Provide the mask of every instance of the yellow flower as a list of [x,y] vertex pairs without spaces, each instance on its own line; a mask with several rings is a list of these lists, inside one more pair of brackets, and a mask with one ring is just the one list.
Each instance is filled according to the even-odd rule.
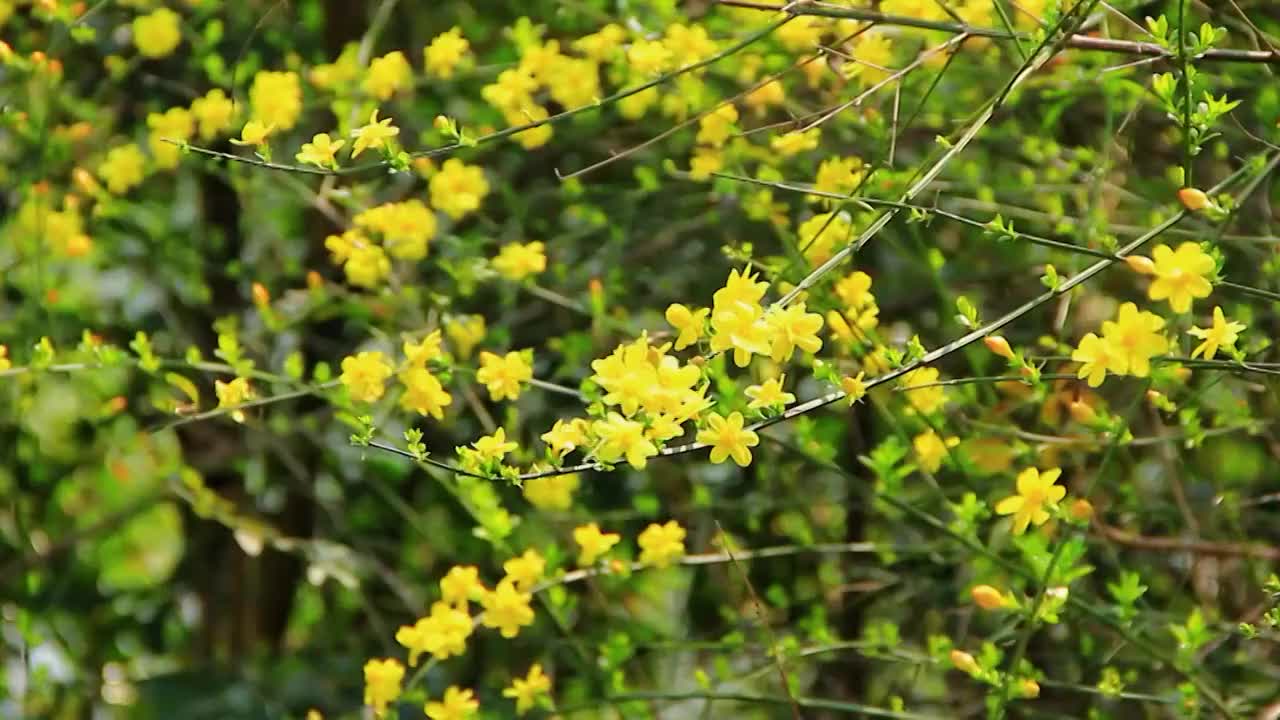
[[445,602],[436,602],[432,606],[430,615],[419,619],[413,626],[401,626],[395,636],[397,642],[409,650],[409,666],[416,666],[420,655],[428,652],[435,660],[443,660],[452,656],[465,654],[466,642],[473,630],[473,622],[471,616],[464,609],[460,609]]
[[[519,132],[512,136],[524,149],[531,150],[541,147],[551,140],[553,133],[553,127],[551,123],[546,122],[538,126]],[[546,120],[550,117],[548,110],[544,107],[535,103],[530,103],[517,111],[503,113],[508,126],[515,127]]]
[[335,155],[345,144],[344,140],[333,141],[327,133],[314,134],[311,142],[303,144],[300,150],[295,157],[298,162],[312,164],[322,167],[337,168],[337,163]]
[[209,140],[215,137],[230,126],[235,111],[235,107],[231,99],[227,98],[223,90],[215,88],[202,97],[195,100],[191,106],[191,111],[198,121],[200,137],[205,140]]
[[635,469],[642,469],[646,466],[648,458],[658,454],[658,449],[648,438],[641,423],[627,419],[615,412],[610,412],[605,420],[596,421],[593,426],[594,434],[601,440],[594,451],[597,459],[607,463],[613,463],[625,457],[628,463]]
[[446,689],[442,702],[431,701],[426,703],[424,711],[430,720],[467,720],[473,717],[480,707],[471,689],[460,689],[454,685]]
[[642,552],[639,558],[640,563],[660,568],[665,568],[685,554],[684,540],[687,532],[678,522],[672,520],[662,525],[652,523],[640,534],[637,540]]
[[976,660],[971,654],[954,648],[950,653],[949,657],[953,665],[958,669],[971,675],[975,675],[981,672],[981,667]]
[[364,211],[356,215],[353,220],[358,227],[382,234],[387,251],[397,259],[416,261],[426,257],[429,240],[435,236],[437,229],[437,219],[431,209],[418,199],[410,199],[400,202],[383,204]]
[[540,509],[561,511],[568,510],[572,505],[574,492],[579,488],[580,480],[577,473],[568,473],[525,480],[523,484],[523,495],[531,504]]
[[251,120],[246,123],[241,132],[241,137],[231,139],[231,143],[235,145],[248,146],[260,146],[264,144],[269,136],[276,128],[271,125],[265,125],[258,121]]
[[443,163],[440,170],[429,181],[429,188],[432,205],[456,220],[478,209],[489,190],[489,185],[481,168],[467,165],[457,158],[450,158]]
[[147,124],[150,131],[148,145],[157,167],[164,169],[172,169],[178,166],[181,150],[180,146],[171,141],[180,143],[188,141],[194,133],[194,119],[185,108],[174,107],[162,114],[154,113],[147,116]]
[[469,315],[465,316],[455,316],[445,321],[445,330],[456,349],[458,357],[465,358],[470,356],[472,351],[484,338],[486,334],[486,325],[483,316],[477,315]]
[[670,51],[676,63],[681,66],[694,64],[714,55],[717,51],[717,44],[709,37],[705,28],[700,25],[687,26],[679,23],[667,26],[663,42]]
[[620,541],[620,536],[615,533],[603,533],[595,522],[574,528],[573,535],[574,541],[580,546],[580,552],[578,562],[579,566],[590,566],[595,564],[598,558],[605,554]]
[[939,370],[929,367],[922,367],[907,373],[900,379],[900,385],[906,393],[907,398],[912,407],[918,412],[926,415],[934,413],[946,404],[946,396],[944,387],[936,384],[939,377]]
[[1175,251],[1162,243],[1153,250],[1154,272],[1155,277],[1148,290],[1149,298],[1156,301],[1167,299],[1174,312],[1182,313],[1190,310],[1193,299],[1208,297],[1213,288],[1208,278],[1215,270],[1215,261],[1196,242],[1183,242]]
[[130,144],[111,149],[98,169],[98,173],[112,193],[120,196],[143,181],[146,158],[135,144]]
[[1053,468],[1041,471],[1032,466],[1022,471],[1016,479],[1017,494],[1003,499],[996,506],[996,512],[1001,515],[1014,515],[1012,532],[1016,535],[1023,534],[1031,523],[1039,527],[1050,518],[1049,510],[1056,508],[1057,504],[1065,495],[1065,488],[1055,484],[1061,473],[1061,469]]
[[690,162],[689,179],[701,182],[709,180],[714,173],[718,172],[723,168],[724,162],[723,154],[719,149],[701,146],[696,148]]
[[366,241],[352,247],[344,268],[345,275],[352,284],[367,288],[374,288],[390,274],[391,266],[390,261],[382,247]]
[[1192,352],[1191,357],[1196,358],[1202,355],[1207,359],[1212,360],[1220,348],[1232,349],[1241,332],[1245,329],[1246,325],[1236,322],[1227,323],[1221,307],[1215,306],[1213,313],[1213,325],[1208,328],[1192,327],[1187,333],[1203,340]]
[[376,108],[372,113],[368,123],[352,131],[354,142],[351,157],[355,158],[365,150],[370,148],[377,149],[387,147],[387,141],[399,135],[400,129],[392,125],[392,118],[378,119],[378,112]]
[[1103,338],[1117,351],[1107,369],[1115,374],[1128,374],[1140,377],[1149,376],[1150,358],[1168,350],[1168,339],[1160,332],[1165,323],[1163,318],[1145,311],[1138,311],[1135,303],[1125,303],[1120,308],[1116,320],[1103,323]]
[[869,84],[877,83],[888,76],[893,59],[893,42],[888,36],[875,30],[862,33],[855,39],[851,59],[845,62],[842,68],[843,75],[848,79],[858,78]]
[[692,310],[681,304],[676,303],[669,306],[664,314],[668,323],[678,331],[679,335],[674,344],[675,350],[680,350],[696,343],[701,337],[704,331],[706,319],[710,311],[708,308],[700,308]]
[[752,400],[747,407],[753,409],[774,408],[783,407],[796,399],[793,394],[783,391],[783,384],[785,380],[785,373],[777,378],[768,380],[762,384],[749,386],[745,391],[746,396]]
[[132,25],[134,43],[142,55],[149,58],[162,58],[172,53],[181,42],[181,16],[167,8],[160,8],[149,14],[136,17]]
[[[863,177],[861,159],[854,157],[847,158],[832,158],[824,161],[820,164],[814,184],[814,189],[820,192],[839,195],[847,195],[857,188]],[[810,200],[821,201],[826,199],[819,196],[812,196]]]
[[579,418],[569,421],[557,420],[551,429],[540,436],[560,458],[587,442],[587,436],[586,432],[589,426],[585,419]]
[[852,225],[847,214],[839,212],[817,214],[797,227],[797,241],[800,251],[811,264],[817,266],[829,259],[834,253],[836,246],[845,244],[853,239]]
[[661,42],[657,40],[639,40],[632,43],[627,52],[627,60],[632,72],[644,77],[656,75],[666,70],[671,64],[673,59],[671,51]]
[[850,376],[846,376],[842,378],[840,384],[842,392],[844,392],[849,405],[851,406],[857,402],[865,396],[867,391],[864,380],[865,372],[859,372],[856,377]]
[[8,355],[8,346],[0,344],[0,371],[7,370],[12,367],[12,363]]
[[396,659],[371,660],[364,665],[365,688],[364,695],[364,703],[373,708],[375,715],[381,717],[385,712],[388,705],[396,700],[401,694],[405,667]]
[[399,402],[404,409],[414,411],[423,416],[430,415],[439,420],[444,418],[444,408],[452,404],[452,397],[443,387],[439,380],[426,369],[422,367],[409,367],[398,376],[406,388]]
[[818,147],[821,132],[820,128],[815,127],[805,131],[792,131],[779,136],[772,137],[770,143],[771,148],[783,157],[790,157],[801,152],[812,150]]
[[511,686],[503,690],[503,696],[516,700],[516,713],[522,715],[537,705],[539,697],[549,693],[551,688],[551,679],[544,674],[540,664],[534,663],[530,668],[525,678],[514,678]]
[[773,342],[774,331],[766,320],[764,310],[755,302],[739,301],[722,303],[718,298],[714,304],[711,320],[712,333],[709,346],[713,352],[721,352],[732,349],[734,363],[739,367],[746,367],[750,362],[752,355],[769,355],[775,346]]
[[734,411],[726,418],[712,412],[707,418],[707,427],[697,433],[697,441],[711,446],[710,460],[719,465],[731,456],[735,463],[742,467],[748,466],[752,458],[749,448],[758,445],[759,437],[754,431],[744,428],[744,419],[741,413]]
[[1093,333],[1088,333],[1081,340],[1077,348],[1072,352],[1071,359],[1082,364],[1077,373],[1077,378],[1086,379],[1090,387],[1097,387],[1101,385],[1108,369],[1115,366],[1118,359],[1118,351],[1107,340],[1100,338]]
[[513,582],[517,590],[524,592],[531,591],[538,581],[542,579],[546,566],[546,561],[535,549],[527,549],[521,556],[506,561],[503,566],[508,578]]
[[215,381],[215,393],[218,399],[218,408],[234,407],[242,404],[254,397],[254,393],[247,379],[242,377],[237,377],[229,382]]
[[505,114],[519,113],[524,108],[534,104],[532,95],[538,89],[538,83],[530,74],[518,69],[510,69],[500,73],[494,83],[484,86],[481,91],[482,98]]
[[781,82],[775,79],[757,88],[746,95],[743,100],[744,104],[753,109],[762,116],[769,107],[783,105],[786,99],[785,90]]
[[484,589],[480,582],[478,569],[474,566],[453,566],[439,582],[443,602],[447,603],[456,607],[464,607],[469,599],[479,597]]
[[930,473],[937,472],[941,465],[942,460],[946,457],[949,448],[955,447],[959,443],[959,439],[955,437],[950,437],[944,440],[938,436],[934,430],[931,429],[913,438],[913,447],[922,467]]
[[546,78],[551,99],[567,109],[572,109],[593,104],[600,98],[599,67],[591,59],[562,57],[553,65],[554,69]]
[[835,293],[848,309],[857,310],[876,304],[874,296],[871,292],[872,279],[866,272],[856,271],[838,281],[834,287]]
[[264,125],[273,126],[281,130],[290,130],[295,126],[302,111],[302,96],[300,80],[297,74],[293,72],[260,71],[255,75],[249,95],[253,118]]
[[452,77],[459,66],[463,64],[470,47],[467,39],[463,37],[459,27],[454,27],[448,31],[436,36],[424,49],[424,63],[427,74],[437,77],[447,79]]
[[492,435],[480,437],[472,445],[481,461],[500,461],[504,455],[517,449],[518,443],[507,441],[504,428],[498,428]]
[[791,52],[807,52],[815,50],[830,23],[813,16],[796,16],[775,31],[775,36],[785,49]]
[[513,351],[501,356],[486,351],[481,353],[479,359],[481,366],[476,375],[478,381],[486,386],[492,399],[498,401],[505,399],[514,401],[519,397],[523,385],[528,383],[532,378],[532,366],[522,353]]
[[410,86],[412,79],[412,70],[404,54],[399,51],[393,51],[385,55],[372,60],[366,72],[363,82],[364,91],[380,101],[385,101],[399,91]]
[[384,394],[386,381],[394,370],[381,351],[362,351],[356,355],[344,358],[341,365],[342,371],[340,378],[341,383],[347,388],[353,399],[362,402],[370,403],[376,401]]
[[765,317],[772,339],[772,351],[771,356],[775,363],[789,361],[797,347],[805,353],[813,354],[819,351],[823,343],[817,335],[823,325],[823,317],[818,314],[805,312],[805,303],[799,302],[781,309],[771,308]]
[[510,578],[500,581],[495,590],[483,593],[480,602],[484,609],[483,623],[486,627],[498,629],[501,635],[508,639],[516,637],[522,627],[532,624],[535,614],[530,606],[531,594],[518,592]]
[[619,51],[626,38],[626,30],[615,23],[610,23],[594,33],[580,37],[573,42],[573,47],[588,57],[598,62],[609,60],[613,55]]
[[409,340],[404,341],[402,348],[407,363],[412,366],[422,366],[443,356],[441,331],[437,328],[416,343]]
[[492,262],[495,269],[504,276],[512,280],[519,280],[545,271],[547,263],[543,243],[535,241],[526,244],[512,243],[503,246]]
[[736,107],[730,103],[726,103],[701,118],[699,122],[699,130],[696,137],[696,143],[718,147],[723,146],[733,133],[735,123],[739,117]]

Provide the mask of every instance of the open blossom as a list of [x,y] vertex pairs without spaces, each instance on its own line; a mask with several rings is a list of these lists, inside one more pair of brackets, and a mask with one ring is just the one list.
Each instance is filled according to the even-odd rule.
[[457,158],[450,158],[443,163],[439,171],[430,178],[429,185],[431,204],[448,215],[451,219],[457,220],[478,209],[491,188],[480,167],[468,165]]
[[1213,325],[1208,328],[1192,327],[1187,333],[1203,340],[1191,353],[1191,358],[1196,358],[1202,355],[1206,359],[1212,360],[1220,348],[1232,349],[1241,332],[1247,327],[1242,323],[1234,322],[1227,322],[1221,307],[1215,306],[1213,313]]
[[424,712],[429,720],[468,720],[474,717],[479,709],[479,703],[471,689],[461,689],[455,686],[450,686],[446,690],[441,701],[433,701],[427,702],[424,708]]
[[724,463],[730,456],[741,468],[750,465],[752,456],[749,448],[759,445],[759,437],[754,431],[744,428],[744,419],[741,413],[734,411],[726,418],[712,412],[707,419],[707,426],[697,434],[697,441],[711,446],[710,460],[715,464]]
[[498,428],[493,434],[479,438],[472,444],[476,454],[482,461],[499,461],[502,457],[518,448],[518,443],[507,441],[504,428]]
[[424,63],[427,74],[437,77],[447,79],[452,77],[457,69],[464,61],[470,48],[468,40],[462,36],[461,29],[456,26],[448,31],[437,36],[424,49]]
[[410,367],[400,374],[400,379],[406,389],[401,398],[401,407],[414,411],[423,416],[430,415],[438,420],[443,419],[444,409],[452,403],[452,397],[443,387],[440,381],[429,371],[423,367]]
[[382,717],[390,703],[395,701],[401,694],[405,668],[397,659],[371,659],[364,666],[365,689],[364,694],[364,703],[373,708],[375,715]]
[[797,348],[806,353],[813,354],[821,350],[822,342],[817,334],[823,327],[823,317],[819,314],[806,312],[805,303],[799,302],[781,309],[772,308],[765,314],[765,321],[769,328],[772,347],[771,356],[774,362],[784,362],[790,359]]
[[1087,380],[1090,387],[1099,387],[1104,380],[1107,370],[1116,365],[1118,354],[1115,348],[1106,340],[1093,333],[1088,333],[1081,340],[1077,348],[1072,352],[1071,359],[1081,364],[1077,374],[1078,378]]
[[373,149],[384,148],[389,140],[399,135],[400,129],[392,124],[392,118],[378,119],[378,111],[376,108],[372,113],[368,123],[352,131],[354,142],[350,157],[355,158],[367,149]]
[[508,578],[515,584],[516,589],[524,592],[531,591],[538,581],[542,579],[546,566],[546,561],[535,549],[528,549],[520,556],[506,561],[503,566]]
[[363,90],[379,100],[385,101],[397,92],[408,87],[412,80],[412,70],[404,54],[399,51],[393,51],[385,55],[374,59],[370,62],[363,81]]
[[1042,471],[1032,467],[1026,469],[1019,474],[1016,481],[1017,494],[1003,499],[996,506],[996,513],[1003,515],[1014,515],[1012,532],[1016,535],[1024,533],[1030,524],[1041,525],[1049,519],[1049,513],[1065,495],[1065,488],[1055,484],[1061,473],[1061,469],[1053,468]]
[[593,424],[594,434],[600,439],[593,454],[603,462],[612,463],[624,458],[634,469],[642,469],[646,466],[648,458],[658,454],[658,449],[648,437],[642,424],[634,420],[630,420],[615,412],[610,412],[606,419],[597,421]]
[[666,567],[685,554],[684,540],[687,532],[678,522],[671,520],[664,524],[652,523],[638,536],[637,541],[641,549],[640,562],[660,568]]
[[603,533],[595,522],[575,528],[572,534],[575,542],[579,545],[580,549],[578,564],[582,566],[589,566],[594,564],[598,558],[606,553],[621,540],[617,533]]
[[500,250],[498,256],[493,259],[492,264],[499,273],[512,280],[519,280],[545,271],[547,263],[543,243],[537,241],[523,244],[517,243],[511,243],[503,246]]
[[691,309],[679,303],[668,306],[665,315],[666,320],[679,334],[673,346],[677,351],[696,343],[702,336],[710,309],[704,308]]
[[1139,311],[1134,303],[1125,303],[1121,307],[1115,320],[1103,322],[1103,337],[1115,351],[1107,369],[1117,374],[1128,374],[1140,377],[1148,377],[1150,369],[1150,358],[1168,350],[1168,340],[1161,332],[1165,323],[1164,319],[1148,311]]
[[1189,311],[1194,299],[1207,297],[1212,292],[1212,286],[1208,278],[1213,274],[1215,267],[1214,259],[1195,242],[1183,242],[1175,251],[1163,244],[1157,246],[1152,253],[1154,264],[1154,278],[1148,292],[1152,300],[1168,300],[1171,307],[1175,312],[1181,313]]
[[464,610],[442,601],[433,604],[429,615],[418,620],[412,625],[401,626],[395,636],[396,641],[409,651],[409,666],[416,666],[420,655],[424,653],[430,654],[435,660],[443,660],[452,656],[465,654],[467,640],[472,633],[474,625],[471,616]]
[[553,510],[562,511],[567,510],[572,506],[574,494],[580,485],[580,479],[577,473],[566,473],[534,478],[524,481],[522,491],[524,496],[534,507],[544,510]]
[[378,400],[385,391],[385,383],[394,370],[381,351],[365,351],[343,359],[341,366],[342,372],[340,380],[355,400],[368,403]]
[[535,706],[541,696],[548,694],[551,688],[551,679],[544,674],[540,664],[534,663],[524,678],[514,678],[511,686],[503,690],[503,696],[516,700],[516,713],[522,715]]
[[523,353],[512,351],[500,356],[484,350],[479,357],[481,366],[476,375],[478,381],[486,386],[492,399],[498,401],[505,399],[514,401],[518,398],[524,385],[532,379],[532,367]]
[[298,162],[312,164],[322,167],[333,168],[337,165],[335,155],[345,144],[344,140],[333,141],[327,133],[319,133],[314,135],[311,142],[304,143],[295,157]]
[[150,58],[160,58],[171,54],[181,41],[181,16],[167,8],[160,8],[151,13],[135,18],[132,25],[134,42],[142,56]]
[[751,401],[748,406],[751,409],[758,409],[782,407],[796,400],[794,394],[783,391],[783,384],[785,380],[785,373],[776,378],[768,380],[761,384],[749,386],[744,392]]
[[484,609],[484,627],[496,628],[504,638],[514,638],[519,634],[520,628],[532,624],[535,615],[530,605],[532,595],[517,590],[513,581],[509,579],[503,579],[494,590],[483,593],[480,602]]
[[479,579],[479,570],[474,566],[453,566],[439,582],[443,601],[455,606],[465,606],[468,600],[479,596],[484,589]]
[[949,449],[959,444],[959,439],[955,437],[942,438],[933,430],[931,429],[913,438],[913,447],[922,467],[930,473],[937,472],[943,460],[947,456]]

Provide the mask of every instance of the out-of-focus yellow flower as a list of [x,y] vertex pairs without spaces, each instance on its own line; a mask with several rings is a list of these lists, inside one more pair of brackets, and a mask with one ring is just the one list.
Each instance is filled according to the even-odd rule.
[[337,168],[336,154],[345,144],[344,140],[335,141],[326,133],[319,133],[314,135],[311,141],[303,144],[295,157],[298,162],[310,164],[333,169]]
[[263,70],[257,73],[250,88],[249,97],[252,110],[252,118],[267,126],[274,126],[281,130],[290,130],[295,126],[302,111],[302,95],[299,77],[296,73],[287,71],[281,72]]
[[194,120],[190,112],[184,108],[174,107],[163,113],[153,113],[147,116],[147,124],[150,131],[148,146],[157,167],[164,169],[174,169],[179,164],[181,149],[177,143],[183,143],[191,139],[195,129]]
[[598,558],[605,554],[620,541],[620,536],[615,533],[603,533],[595,522],[576,527],[572,533],[575,542],[579,545],[580,549],[578,564],[582,566],[589,566],[594,565]]
[[499,273],[512,280],[519,280],[545,271],[547,262],[542,242],[535,241],[523,244],[517,243],[511,243],[503,246],[500,250],[498,256],[493,259],[492,264]]
[[664,569],[685,554],[684,540],[687,532],[677,521],[671,520],[664,524],[651,523],[639,536],[637,541],[641,549],[640,563]]
[[341,365],[342,371],[340,382],[347,388],[353,399],[362,402],[370,403],[376,401],[384,394],[386,380],[391,376],[393,369],[381,351],[362,351],[356,355],[344,358]]
[[399,51],[393,51],[371,61],[363,81],[363,89],[371,96],[381,101],[386,101],[396,93],[409,87],[412,81],[412,69],[404,54]]
[[200,138],[209,141],[231,126],[235,111],[234,103],[225,94],[223,90],[216,88],[211,90],[205,95],[192,102],[191,111],[198,123]]
[[159,8],[152,13],[134,18],[132,27],[134,43],[142,55],[149,58],[162,58],[172,53],[181,42],[181,16],[167,8]]
[[121,195],[141,183],[145,175],[146,158],[136,145],[130,144],[110,149],[103,162],[98,166],[98,173],[111,193]]
[[457,69],[465,62],[470,46],[468,40],[462,36],[461,28],[455,27],[437,36],[424,49],[424,61],[427,74],[437,77],[447,79],[452,77]]

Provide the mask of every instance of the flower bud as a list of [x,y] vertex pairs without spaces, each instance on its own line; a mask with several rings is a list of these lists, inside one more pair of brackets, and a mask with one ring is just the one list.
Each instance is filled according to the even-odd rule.
[[1177,195],[1179,200],[1186,209],[1192,212],[1196,212],[1211,206],[1212,202],[1204,192],[1195,188],[1183,188],[1178,191]]
[[1155,267],[1154,263],[1151,259],[1144,256],[1136,255],[1124,256],[1125,263],[1135,272],[1146,275],[1151,275],[1155,273]]
[[1030,699],[1038,697],[1040,693],[1040,687],[1036,681],[1028,678],[1020,681],[1018,689],[1022,697]]
[[260,306],[267,305],[270,301],[270,295],[268,290],[260,282],[253,282],[251,290],[254,303]]
[[1073,400],[1067,405],[1072,418],[1078,423],[1085,425],[1091,425],[1097,418],[1097,414],[1091,406],[1079,400]]
[[974,657],[969,653],[959,650],[952,650],[950,654],[950,659],[953,665],[958,669],[971,675],[981,672],[981,669]]
[[1080,498],[1073,501],[1068,507],[1068,513],[1069,517],[1078,522],[1087,522],[1093,517],[1094,509],[1091,503],[1087,499]]
[[448,130],[451,126],[449,118],[442,114],[435,117],[433,123],[435,129],[443,132]]
[[324,284],[324,281],[322,277],[318,272],[311,270],[306,274],[306,282],[309,289],[314,290],[318,290],[322,288]]
[[992,335],[984,337],[983,341],[987,348],[993,353],[1003,358],[1012,360],[1014,356],[1011,348],[1006,339],[998,335]]
[[999,590],[989,585],[976,585],[971,591],[971,596],[975,604],[985,610],[993,610],[1003,608],[1006,604],[1004,599]]

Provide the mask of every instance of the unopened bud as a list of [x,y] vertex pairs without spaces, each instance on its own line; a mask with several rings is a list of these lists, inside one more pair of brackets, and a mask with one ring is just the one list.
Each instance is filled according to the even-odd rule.
[[1192,212],[1196,212],[1211,206],[1212,202],[1204,192],[1195,188],[1183,188],[1178,191],[1177,195],[1179,200],[1186,209]]
[[981,669],[974,657],[969,653],[959,650],[952,650],[950,654],[950,659],[953,665],[958,669],[971,675],[981,672]]
[[82,191],[92,195],[98,195],[101,191],[101,187],[92,174],[82,167],[76,167],[72,172],[72,177],[73,181]]
[[999,609],[1005,606],[1005,599],[997,589],[989,585],[978,585],[971,589],[971,596],[975,604],[985,610],[992,610]]
[[442,114],[435,117],[433,123],[435,129],[442,132],[447,131],[451,126],[449,118]]
[[1030,678],[1022,680],[1019,684],[1019,691],[1022,697],[1030,699],[1038,697],[1040,693],[1040,687],[1036,681]]
[[983,341],[987,348],[993,353],[1003,358],[1012,360],[1014,356],[1011,348],[1006,339],[998,335],[992,335],[984,337]]
[[1135,272],[1145,275],[1150,275],[1154,274],[1156,270],[1154,262],[1148,257],[1137,255],[1124,256],[1124,262]]
[[270,301],[270,293],[260,282],[253,282],[251,290],[254,303],[260,306],[267,305]]
[[1094,509],[1091,503],[1084,498],[1077,499],[1068,506],[1068,515],[1074,520],[1081,522],[1087,522],[1093,517]]
[[1067,405],[1072,418],[1078,423],[1085,425],[1091,425],[1097,418],[1097,414],[1091,406],[1084,402],[1079,400],[1074,400]]
[[321,276],[317,271],[311,270],[306,274],[306,282],[309,289],[314,290],[318,290],[322,288],[324,284],[323,278]]

